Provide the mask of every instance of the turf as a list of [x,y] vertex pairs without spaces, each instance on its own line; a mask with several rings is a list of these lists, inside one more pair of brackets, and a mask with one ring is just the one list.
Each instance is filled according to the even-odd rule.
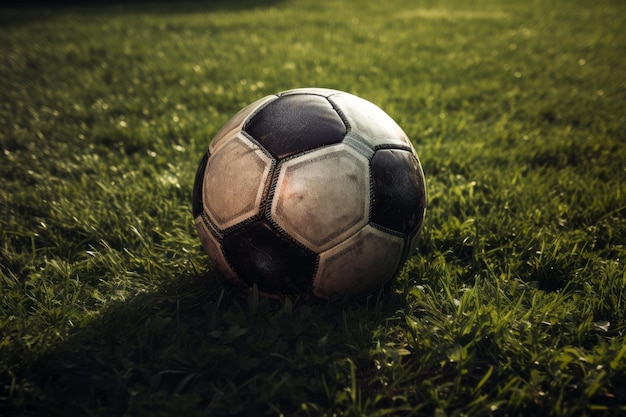
[[[626,414],[626,61],[626,4],[617,0],[494,1],[296,1],[79,4],[0,9],[0,414],[5,416],[110,415],[469,416],[566,416]],[[411,136],[427,176],[429,208],[418,253],[410,259],[387,295],[329,305],[291,297],[271,302],[254,292],[243,296],[219,276],[201,250],[191,217],[191,191],[195,169],[213,134],[241,107],[267,94],[305,85],[335,88],[365,97],[387,111]]]

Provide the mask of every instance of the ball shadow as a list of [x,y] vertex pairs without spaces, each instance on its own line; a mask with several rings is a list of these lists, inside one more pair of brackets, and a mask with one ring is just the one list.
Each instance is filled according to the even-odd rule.
[[372,333],[398,305],[391,305],[389,297],[334,303],[312,302],[293,297],[272,300],[263,297],[256,291],[245,293],[231,287],[211,271],[201,276],[182,276],[164,285],[158,292],[140,294],[127,301],[111,305],[98,317],[69,334],[64,341],[38,357],[24,358],[19,369],[14,370],[16,393],[7,411],[22,415],[106,415],[167,413],[191,415],[209,411],[215,415],[261,413],[278,408],[285,413],[294,412],[304,402],[328,402],[328,383],[342,373],[340,364],[348,358],[358,363],[372,346]]

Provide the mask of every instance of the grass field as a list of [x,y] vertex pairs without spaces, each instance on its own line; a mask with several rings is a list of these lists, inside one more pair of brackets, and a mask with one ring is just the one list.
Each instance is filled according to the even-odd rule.
[[[626,6],[621,0],[330,1],[300,0],[162,3],[125,3],[0,10],[0,415],[262,416],[611,416],[626,415]],[[191,189],[196,167],[214,132],[242,106],[268,94],[305,85],[335,88],[365,97],[387,111],[412,138],[428,179],[429,209],[419,249],[395,281],[392,296],[328,305],[292,297],[274,301],[236,291],[219,276],[201,250],[191,216]]]

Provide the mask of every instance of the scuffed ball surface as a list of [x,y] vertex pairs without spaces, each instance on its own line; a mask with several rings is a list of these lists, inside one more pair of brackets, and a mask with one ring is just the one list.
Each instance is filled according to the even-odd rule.
[[308,88],[291,90],[262,98],[243,109],[224,125],[213,139],[199,166],[194,186],[193,215],[205,251],[225,277],[238,285],[251,286],[256,284],[262,291],[285,294],[304,293],[325,299],[360,296],[373,292],[396,275],[412,252],[425,216],[426,198],[424,174],[415,150],[403,130],[381,109],[364,99],[336,90]]

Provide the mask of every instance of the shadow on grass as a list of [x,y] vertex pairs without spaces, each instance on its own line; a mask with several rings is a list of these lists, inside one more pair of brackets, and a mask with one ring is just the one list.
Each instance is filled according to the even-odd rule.
[[134,415],[258,415],[296,412],[304,403],[328,404],[336,394],[351,384],[350,362],[359,363],[364,367],[371,366],[366,356],[372,345],[372,334],[384,319],[387,309],[379,304],[372,308],[362,303],[328,304],[313,304],[296,299],[269,301],[253,293],[245,295],[222,285],[220,280],[209,273],[202,277],[184,276],[162,288],[158,293],[137,295],[132,300],[111,306],[101,316],[82,327],[40,357],[22,359],[20,369],[13,370],[12,395],[4,415],[120,415],[126,413]]

